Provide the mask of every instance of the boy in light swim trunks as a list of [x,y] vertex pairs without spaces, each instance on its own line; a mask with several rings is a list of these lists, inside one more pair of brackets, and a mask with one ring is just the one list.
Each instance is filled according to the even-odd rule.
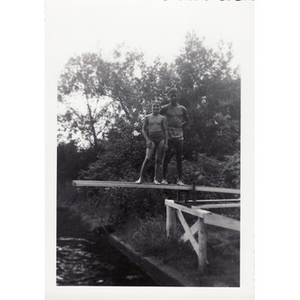
[[185,185],[182,181],[182,162],[183,140],[183,126],[189,123],[189,117],[186,108],[178,103],[177,98],[177,90],[173,88],[169,91],[170,104],[164,105],[161,109],[159,113],[165,116],[167,120],[168,128],[168,144],[169,146],[164,153],[163,162],[163,177],[162,184],[168,184],[166,177],[168,165],[172,156],[171,149],[173,148],[175,149],[177,169],[178,176],[177,183],[179,185]]
[[152,105],[152,114],[146,115],[143,125],[142,130],[143,135],[146,141],[146,155],[143,163],[141,168],[140,177],[135,183],[142,183],[145,173],[146,168],[155,150],[156,150],[155,163],[155,167],[154,184],[161,184],[158,180],[158,171],[160,164],[162,160],[163,149],[167,149],[168,145],[167,138],[167,129],[166,118],[159,114],[160,106],[159,102],[155,101]]

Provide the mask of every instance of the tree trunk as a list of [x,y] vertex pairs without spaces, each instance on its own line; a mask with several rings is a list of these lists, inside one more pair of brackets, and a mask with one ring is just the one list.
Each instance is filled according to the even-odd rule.
[[128,120],[131,121],[132,118],[131,117],[122,100],[122,99],[119,98],[119,103],[120,101],[121,106],[125,113]]
[[96,148],[98,147],[97,137],[94,125],[95,122],[93,116],[92,117],[91,106],[90,108],[88,97],[86,96],[87,101],[87,105],[89,117],[90,128],[92,133],[94,143],[93,147]]

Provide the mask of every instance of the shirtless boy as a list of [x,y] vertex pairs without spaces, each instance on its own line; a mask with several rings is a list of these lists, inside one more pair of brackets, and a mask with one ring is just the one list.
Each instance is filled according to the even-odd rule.
[[153,102],[152,107],[152,114],[146,115],[143,125],[142,129],[142,133],[146,141],[146,155],[143,163],[141,168],[140,177],[135,183],[142,183],[147,165],[151,158],[156,149],[155,163],[155,167],[154,184],[161,184],[158,180],[158,170],[162,159],[163,149],[167,149],[168,145],[167,136],[167,131],[166,118],[159,114],[160,106],[159,102]]
[[183,137],[183,131],[182,126],[189,122],[189,117],[186,108],[178,103],[177,98],[177,90],[173,88],[169,92],[170,104],[164,105],[161,109],[159,113],[165,116],[167,120],[168,134],[168,143],[169,147],[165,151],[163,159],[163,177],[162,184],[168,184],[166,179],[168,164],[172,156],[171,153],[171,149],[173,148],[175,149],[177,169],[178,176],[177,183],[179,185],[185,185],[182,181],[182,163]]

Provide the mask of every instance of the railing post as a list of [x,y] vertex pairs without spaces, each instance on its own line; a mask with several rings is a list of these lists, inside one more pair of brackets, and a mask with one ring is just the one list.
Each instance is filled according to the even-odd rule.
[[199,252],[198,259],[198,265],[200,273],[203,273],[205,269],[207,260],[207,228],[203,218],[199,218],[198,237],[198,247]]
[[167,200],[165,201],[166,209],[166,228],[167,238],[172,239],[176,237],[177,230],[176,213],[175,208],[173,208],[168,205],[168,201],[170,201],[171,200]]

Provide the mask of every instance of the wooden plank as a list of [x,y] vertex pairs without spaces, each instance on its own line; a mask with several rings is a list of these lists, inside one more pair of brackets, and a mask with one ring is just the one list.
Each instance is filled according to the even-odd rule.
[[167,238],[173,239],[176,235],[177,229],[176,214],[175,209],[169,206],[166,206],[166,226]]
[[195,191],[210,192],[227,193],[236,194],[240,194],[240,190],[238,189],[227,188],[211,187],[199,186],[195,186]]
[[165,201],[165,205],[168,206],[178,209],[182,211],[198,217],[203,218],[206,214],[210,214],[210,212],[204,210],[198,209],[192,209],[182,205],[173,202],[175,201],[166,199]]
[[199,218],[198,221],[199,221],[198,234],[198,264],[199,270],[201,274],[204,272],[207,260],[207,230],[206,225],[203,219]]
[[161,185],[157,185],[153,183],[144,183],[138,184],[134,182],[111,181],[100,181],[78,180],[74,180],[72,185],[79,187],[94,187],[123,188],[140,188],[145,189],[143,188],[152,189],[158,189],[179,190],[183,190],[187,191],[191,190],[191,186],[187,185],[183,186],[175,185],[176,184]]
[[177,215],[188,237],[188,239],[191,243],[196,253],[199,258],[199,249],[198,244],[195,238],[190,230],[190,228],[186,221],[181,211],[179,210],[177,210]]
[[209,225],[213,225],[216,226],[233,230],[240,231],[240,222],[234,219],[223,216],[198,208],[189,208],[182,205],[176,203],[175,204],[173,200],[169,200],[165,199],[165,205],[168,205],[174,208],[178,209],[182,211],[201,218],[204,218],[205,223]]
[[238,199],[202,199],[200,200],[187,200],[184,202],[191,203],[213,203],[218,202],[216,203],[231,202],[239,202],[242,200]]
[[[159,189],[166,190],[189,191],[193,191],[193,185],[188,185],[180,186],[175,184],[161,185],[156,185],[153,183],[146,183],[138,184],[134,182],[110,181],[103,181],[81,180],[73,180],[73,185],[77,187],[109,187],[114,188],[112,187],[121,188],[136,188]],[[213,187],[195,186],[195,191],[213,192],[228,193],[239,194],[241,190],[235,189],[223,188]]]
[[199,208],[203,209],[204,208],[208,209],[209,208],[238,208],[240,207],[240,203],[222,203],[218,204],[205,204],[197,206],[193,206],[191,207],[196,209]]
[[204,218],[204,221],[206,224],[220,227],[237,231],[240,231],[240,221],[230,218],[220,215],[212,213],[208,214],[206,214]]
[[[194,236],[196,232],[197,233],[199,225],[199,217],[198,219],[190,228],[191,233],[192,233]],[[188,240],[188,236],[187,233],[185,233],[179,238],[184,242],[186,242]]]

